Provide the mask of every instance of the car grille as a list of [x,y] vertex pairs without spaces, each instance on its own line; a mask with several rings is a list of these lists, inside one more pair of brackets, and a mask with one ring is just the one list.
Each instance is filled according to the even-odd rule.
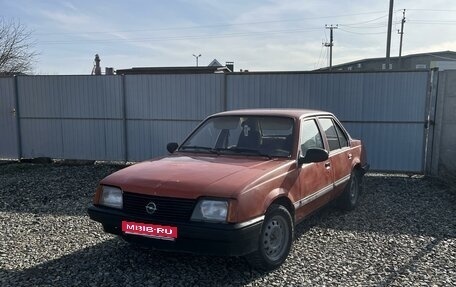
[[[182,222],[189,221],[195,205],[196,200],[165,197],[151,196],[126,192],[123,192],[123,209],[126,213],[149,217],[150,219],[180,221]],[[146,205],[151,202],[155,203],[156,207],[156,211],[152,215],[146,212]]]

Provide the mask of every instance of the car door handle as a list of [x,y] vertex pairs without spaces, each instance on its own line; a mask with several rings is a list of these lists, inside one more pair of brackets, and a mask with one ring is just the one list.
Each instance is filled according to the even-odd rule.
[[326,169],[330,168],[331,165],[330,162],[326,162],[325,164],[325,168],[328,168]]
[[350,152],[348,155],[348,159],[352,159],[352,154]]

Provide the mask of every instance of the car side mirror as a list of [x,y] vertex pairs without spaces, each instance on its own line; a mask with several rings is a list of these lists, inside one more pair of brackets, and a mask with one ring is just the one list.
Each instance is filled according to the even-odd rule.
[[167,145],[167,149],[169,153],[173,153],[178,147],[178,144],[174,142],[169,143]]
[[305,163],[320,162],[327,160],[329,157],[329,155],[327,151],[323,149],[319,148],[311,148],[307,150],[305,155],[303,156],[300,155],[298,159],[298,164],[301,165]]

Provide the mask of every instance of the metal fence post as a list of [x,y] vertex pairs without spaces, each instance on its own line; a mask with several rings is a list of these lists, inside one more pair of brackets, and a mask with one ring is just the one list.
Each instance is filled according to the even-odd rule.
[[17,155],[19,162],[22,158],[22,140],[21,133],[20,114],[19,101],[18,80],[18,76],[14,74],[14,90],[15,110],[16,123],[17,137],[17,151],[18,155]]
[[429,87],[427,96],[426,111],[426,121],[425,150],[424,171],[425,175],[434,173],[432,169],[433,163],[434,157],[433,159],[434,142],[435,132],[434,134],[437,101],[438,87],[439,73],[438,68],[431,69],[428,83]]
[[123,131],[124,151],[124,157],[125,163],[127,163],[129,158],[128,151],[128,149],[127,122],[126,95],[126,82],[125,75],[121,75],[122,79],[122,102],[123,100],[122,107],[122,111],[123,127]]

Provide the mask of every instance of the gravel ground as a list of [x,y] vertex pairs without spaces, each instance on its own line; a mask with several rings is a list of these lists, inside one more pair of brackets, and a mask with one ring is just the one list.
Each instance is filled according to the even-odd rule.
[[252,270],[243,258],[212,257],[134,249],[115,237],[104,233],[100,224],[91,221],[86,213],[98,180],[120,168],[106,165],[80,166],[25,164],[7,164],[0,167],[0,286],[217,286],[221,285],[268,286],[456,286],[456,194],[448,192],[446,187],[433,180],[416,177],[370,174],[365,179],[365,191],[359,206],[355,211],[347,213],[331,207],[324,208],[297,227],[297,237],[289,258],[281,268],[269,273],[260,273]]

